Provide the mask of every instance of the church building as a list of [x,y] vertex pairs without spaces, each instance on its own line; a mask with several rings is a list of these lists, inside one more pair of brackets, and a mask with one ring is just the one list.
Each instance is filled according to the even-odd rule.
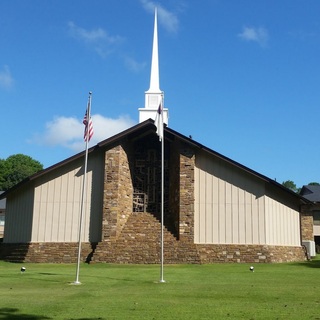
[[[275,181],[246,167],[187,137],[169,127],[169,114],[163,103],[163,93],[160,89],[159,77],[157,18],[156,12],[155,17],[150,87],[145,93],[145,107],[139,109],[139,123],[134,126],[99,143],[88,150],[88,164],[86,178],[86,194],[81,241],[81,260],[89,262],[128,263],[160,263],[161,199],[163,194],[164,231],[163,235],[164,263],[250,262],[255,263],[297,261],[304,261],[307,256],[303,241],[312,241],[312,222],[310,226],[311,215],[301,207],[313,205],[310,201],[284,187]],[[0,259],[9,261],[44,262],[77,262],[77,256],[82,183],[84,178],[84,151],[31,176],[4,193],[0,197],[6,199],[6,217],[3,243],[0,243]],[[160,106],[162,110],[164,125],[163,136],[163,162],[162,157],[162,145],[159,141],[154,121]],[[164,178],[163,189],[161,182],[162,171]]]

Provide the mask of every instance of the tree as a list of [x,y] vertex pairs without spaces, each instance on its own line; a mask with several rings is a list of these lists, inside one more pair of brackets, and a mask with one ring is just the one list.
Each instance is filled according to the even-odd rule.
[[317,182],[311,182],[307,184],[310,185],[319,186],[320,184]]
[[298,190],[298,188],[297,188],[295,183],[293,181],[289,180],[282,182],[282,185],[287,188],[295,192],[299,191]]
[[0,190],[7,190],[24,179],[33,174],[43,169],[43,165],[38,161],[26,155],[21,154],[17,154],[8,157],[7,159],[0,159]]

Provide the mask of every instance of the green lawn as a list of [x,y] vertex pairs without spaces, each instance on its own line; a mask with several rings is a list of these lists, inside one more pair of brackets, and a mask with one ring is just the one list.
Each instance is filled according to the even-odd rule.
[[[159,283],[160,269],[159,265],[137,265],[81,264],[80,271],[81,285],[74,285],[76,266],[68,264],[16,264],[0,262],[0,319],[146,319],[287,319],[320,319],[320,258],[311,262],[284,264],[256,264],[254,272],[250,272],[248,264],[179,265],[169,265],[164,267],[164,275],[165,283]],[[22,274],[20,270],[21,266],[26,267],[26,272]]]

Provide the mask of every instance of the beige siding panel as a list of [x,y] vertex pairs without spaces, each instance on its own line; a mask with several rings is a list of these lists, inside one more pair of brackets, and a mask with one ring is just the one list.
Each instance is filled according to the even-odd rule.
[[251,193],[250,195],[247,191],[245,194],[245,231],[246,229],[245,242],[247,244],[252,244],[252,227],[253,229],[252,222],[252,212]]
[[[77,242],[78,238],[80,211],[81,194],[83,179],[83,173],[79,174],[83,168],[80,163],[77,167],[71,167],[69,171],[64,168],[64,172],[60,173],[55,172],[52,176],[42,178],[35,189],[35,208],[34,231],[32,237],[32,241],[37,242]],[[88,241],[90,220],[89,216],[90,210],[90,197],[85,201],[83,225],[82,241]],[[90,170],[87,174],[87,190],[86,194],[91,195],[92,173]]]
[[[83,223],[82,236],[81,240],[84,241],[89,241],[89,230],[90,218],[90,214],[91,200],[89,196],[91,194],[92,176],[92,172],[88,172],[87,177],[87,184],[86,189],[85,202],[83,210]],[[78,213],[79,219],[80,222],[80,214],[81,210],[79,209]],[[79,202],[80,206],[78,207],[81,207],[81,201]],[[81,194],[81,187],[80,189],[80,196]]]
[[269,202],[270,211],[272,223],[270,226],[271,234],[271,244],[273,245],[277,243],[277,237],[279,225],[279,217],[276,213],[276,205],[274,201],[271,200],[273,199],[268,198]]
[[52,202],[48,202],[47,204],[45,222],[45,229],[44,238],[42,239],[38,239],[38,241],[51,242],[53,241],[52,236],[52,231],[57,227],[52,224],[52,222],[54,213],[53,208],[53,204]]
[[[40,218],[34,213],[36,213],[41,211],[40,204],[40,202],[38,202],[34,201],[33,215],[32,228],[32,233],[34,234],[38,234],[39,232],[39,221],[35,221]],[[32,239],[31,240],[32,242]]]
[[[285,222],[287,227],[287,243],[288,243],[292,245],[300,244],[301,243],[300,238],[300,215],[298,212],[288,208]],[[299,230],[299,232],[296,231]]]
[[219,231],[219,213],[218,215],[219,209],[219,191],[218,193],[219,187],[219,179],[213,176],[213,181],[212,179],[213,185],[213,195],[212,193],[213,203],[212,211],[213,217],[213,222],[212,239],[212,243],[219,243],[220,234]]
[[272,244],[274,243],[273,238],[273,229],[268,226],[272,226],[275,222],[273,218],[273,211],[271,207],[271,203],[270,198],[266,197],[265,196],[266,210],[266,243],[268,244]]
[[75,205],[74,204],[74,203],[67,202],[66,211],[66,215],[65,226],[63,234],[63,238],[64,238],[66,242],[70,242],[76,237],[76,233],[74,230],[74,235],[72,234],[73,230],[73,226],[76,226],[78,229],[79,224],[78,223],[78,219],[74,219],[76,218],[71,214],[74,210]]
[[233,185],[232,186],[232,201],[231,205],[232,215],[232,243],[239,243],[239,205],[238,188]]
[[195,223],[196,229],[194,238],[196,243],[233,244],[258,244],[281,245],[300,245],[299,212],[286,205],[286,199],[277,194],[273,197],[267,196],[263,182],[235,167],[201,151],[196,157],[195,178]]
[[245,191],[241,189],[239,189],[239,243],[241,244],[245,244],[246,242],[246,219],[245,211]]
[[315,225],[314,224],[313,229],[314,236],[320,236],[320,226],[319,225]]
[[233,229],[232,210],[232,187],[230,183],[226,182],[225,187],[226,188],[225,193],[226,197],[225,201],[226,201],[225,216],[226,224],[225,222],[226,228],[226,237],[225,239],[226,243],[233,243]]
[[219,187],[218,191],[219,197],[219,210],[218,214],[219,218],[219,243],[223,243],[222,244],[226,243],[226,207],[225,188],[225,181],[221,179],[219,179]]
[[200,225],[199,218],[200,220],[200,215],[199,213],[201,212],[199,208],[200,204],[200,184],[201,186],[200,177],[200,170],[195,170],[194,174],[195,182],[195,189],[194,191],[195,195],[195,199],[199,200],[197,201],[195,201],[195,205],[194,228],[194,236],[198,241],[196,242],[200,243]]
[[265,244],[266,242],[265,215],[265,197],[260,197],[258,200],[259,219],[259,244]]
[[[67,193],[67,197],[66,202],[67,200],[66,219],[65,230],[63,234],[63,237],[67,243],[68,242],[74,241],[72,240],[76,238],[76,231],[74,230],[74,226],[79,227],[78,219],[78,215],[75,217],[73,213],[78,210],[80,210],[80,205],[79,207],[80,200],[80,196],[78,191],[75,187],[75,184],[73,183],[75,172],[74,170],[73,172],[68,174],[67,177],[68,184]],[[68,200],[73,198],[73,201]]]
[[287,212],[286,208],[278,203],[277,202],[278,209],[280,213],[280,227],[281,225],[280,232],[280,243],[287,243],[287,237],[286,226],[288,225],[287,220]]
[[[201,188],[200,198],[200,202],[199,206],[200,212],[204,212],[204,214],[200,216],[200,225],[206,225],[206,216],[207,214],[205,205],[206,201],[206,197],[205,190],[202,190]],[[205,243],[206,235],[206,230],[204,230],[204,232],[199,233],[200,237],[200,243]],[[204,173],[202,172],[200,172],[200,179],[201,185],[205,185],[206,183],[206,178]]]
[[196,158],[195,179],[195,243],[236,244],[255,244],[264,243],[265,239],[264,202],[263,203],[264,184],[259,182],[244,172],[235,167],[204,153],[200,153]]
[[34,195],[32,187],[31,189],[24,189],[16,191],[13,196],[19,200],[11,201],[10,196],[7,200],[6,215],[6,224],[3,242],[8,243],[25,243],[31,241],[32,223],[33,213],[33,199]]
[[60,226],[57,231],[57,240],[55,241],[58,241],[58,239],[63,239],[65,235],[66,230],[65,221],[66,223],[67,207],[67,201],[68,181],[68,176],[64,174],[61,178],[60,192],[59,196],[60,200],[59,213],[59,218],[58,223]]
[[259,225],[259,211],[258,200],[257,202],[254,198],[254,195],[252,195],[251,198],[252,203],[251,207],[252,211],[252,243],[256,244],[260,244],[260,230],[261,232]]
[[210,175],[205,175],[206,179],[205,183],[206,187],[205,194],[205,203],[201,211],[205,210],[206,214],[205,227],[205,236],[206,234],[205,240],[204,238],[206,244],[207,240],[208,242],[212,243],[213,239],[213,231],[212,233],[213,227],[213,209],[212,211],[213,205],[212,201],[213,185],[213,177]]
[[267,244],[271,245],[300,246],[300,221],[299,223],[300,216],[298,211],[296,211],[289,207],[266,196],[265,201],[267,210],[266,229],[266,240]]
[[[12,198],[7,200],[6,233],[3,241],[8,243],[27,242],[78,242],[79,230],[80,207],[83,176],[83,159],[78,159],[55,169],[39,177],[35,180],[29,183],[26,188],[19,189],[13,193]],[[103,193],[104,175],[104,152],[89,155],[88,166],[86,196],[84,207],[82,241],[90,241],[97,242],[101,240],[102,226]]]

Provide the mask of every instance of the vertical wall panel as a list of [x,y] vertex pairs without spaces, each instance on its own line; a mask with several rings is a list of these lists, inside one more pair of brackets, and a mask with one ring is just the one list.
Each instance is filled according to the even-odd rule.
[[251,196],[247,191],[245,194],[245,233],[246,231],[245,239],[245,243],[248,244],[252,244],[252,211]]
[[260,238],[259,234],[261,230],[260,231],[259,222],[259,209],[258,202],[254,197],[254,195],[252,195],[251,198],[252,206],[251,204],[252,214],[252,243],[256,244],[260,244]]
[[205,238],[205,242],[212,242],[213,240],[213,221],[212,200],[213,187],[212,178],[214,178],[210,175],[205,175],[205,181],[206,189],[204,193],[205,193],[205,204],[203,209],[201,210],[205,210],[206,214],[205,213],[206,218],[205,223],[205,233],[206,237]]
[[[81,198],[83,179],[83,166],[82,161],[78,161],[78,165],[72,164],[63,168],[61,172],[58,171],[41,178],[38,182],[38,186],[35,189],[35,201],[32,242],[78,242],[78,234],[81,209]],[[92,170],[87,171],[86,195],[83,214],[82,237],[82,241],[88,241],[89,237],[89,228],[91,221],[91,217],[90,213],[94,210],[100,210],[95,205],[91,206],[92,182]],[[95,158],[91,158],[91,166],[94,166]],[[99,183],[101,188],[101,180]],[[102,193],[102,189],[99,191]]]
[[299,212],[282,204],[271,198],[266,196],[265,199],[268,210],[268,219],[266,219],[266,235],[267,233],[266,242],[267,244],[271,245],[300,246],[300,217]]
[[200,194],[200,186],[202,181],[200,179],[200,170],[195,170],[194,174],[195,182],[194,181],[195,187],[194,193],[195,195],[195,199],[199,199],[196,201],[195,200],[194,208],[195,206],[194,219],[194,235],[195,239],[198,239],[198,242],[201,243],[200,236],[200,211],[201,213],[199,206],[200,208],[200,201],[201,203]]
[[213,217],[213,228],[212,243],[219,243],[220,236],[219,227],[219,213],[218,215],[219,209],[219,179],[213,176],[213,195],[212,193],[213,203],[212,211]]
[[239,205],[238,188],[233,185],[232,186],[232,201],[231,205],[232,215],[232,243],[239,243]]
[[265,197],[260,197],[258,201],[259,201],[259,244],[265,244],[266,242],[266,222],[265,203]]
[[[4,242],[8,243],[27,242],[78,242],[78,237],[83,171],[83,159],[77,159],[77,160],[67,163],[55,168],[36,178],[29,183],[26,188],[22,187],[13,193],[7,201],[6,226]],[[104,153],[89,154],[86,196],[83,224],[82,240],[86,241],[90,240],[95,242],[101,240],[103,191],[104,175]]]
[[[240,171],[229,165],[227,165],[220,160],[207,157],[198,157],[196,162],[195,177],[199,181],[195,181],[195,188],[201,190],[195,190],[195,225],[197,230],[195,234],[195,241],[202,243],[260,243],[260,239],[265,239],[265,224],[263,220],[260,224],[260,219],[264,220],[264,208],[260,206],[261,200],[260,195],[264,188],[257,183],[249,179],[247,174],[242,175]],[[258,195],[252,194],[258,189],[260,190]]]
[[225,189],[225,181],[221,179],[219,179],[218,190],[219,195],[218,204],[219,212],[218,210],[219,222],[219,243],[226,243],[226,220],[225,218],[226,214],[225,210],[226,206]]
[[[199,205],[200,212],[204,212],[206,214],[202,214],[200,217],[200,225],[202,225],[206,226],[206,218],[207,214],[205,206],[206,200],[206,195],[205,190],[201,190],[200,197],[200,207]],[[200,241],[201,243],[205,243],[206,239],[206,229],[205,229],[199,234],[200,236]],[[205,185],[206,183],[206,177],[204,173],[205,172],[200,172],[200,180],[202,185]]]
[[195,238],[195,243],[234,244],[259,244],[282,245],[299,245],[299,216],[298,212],[290,208],[285,204],[287,199],[283,198],[283,202],[278,201],[279,195],[274,198],[267,196],[264,182],[245,172],[221,160],[208,155],[203,152],[196,156],[195,180],[195,223],[196,227]]
[[243,244],[246,243],[246,224],[245,205],[245,194],[244,190],[240,189],[239,190],[239,243]]
[[[32,188],[28,189],[24,188],[16,191],[11,197],[7,198],[6,207],[6,223],[3,242],[8,243],[23,243],[31,241],[32,226],[33,210],[33,200],[34,194]],[[12,197],[19,198],[19,201],[12,200]]]
[[[225,218],[226,224],[225,222],[226,228],[225,230],[226,234],[226,240],[225,238],[226,243],[233,243],[233,231],[232,210],[232,194],[231,189],[232,191],[231,184],[227,182],[226,183],[225,188],[226,192],[225,207]],[[229,180],[228,177],[227,180]]]

